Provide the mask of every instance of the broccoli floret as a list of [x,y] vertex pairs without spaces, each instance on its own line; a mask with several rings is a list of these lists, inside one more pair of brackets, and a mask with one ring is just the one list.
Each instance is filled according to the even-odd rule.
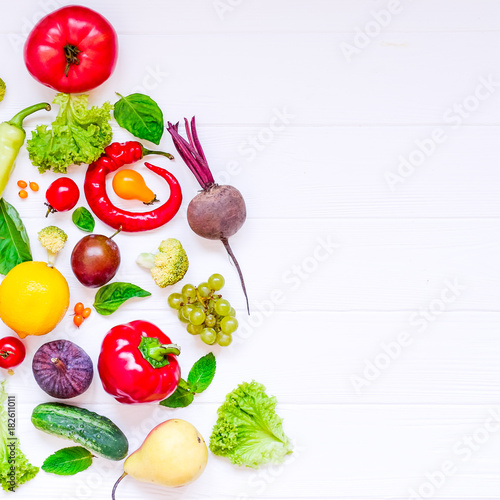
[[67,240],[67,234],[61,229],[55,226],[48,226],[40,231],[38,234],[38,238],[43,247],[47,250],[48,258],[48,263],[50,266],[54,266],[55,260],[58,253],[64,246]]
[[155,254],[145,253],[140,254],[136,262],[143,267],[150,269],[151,274],[153,279],[158,286],[162,288],[176,283],[182,279],[187,271],[189,264],[187,255],[178,239],[170,238],[162,241],[159,247],[159,251]]

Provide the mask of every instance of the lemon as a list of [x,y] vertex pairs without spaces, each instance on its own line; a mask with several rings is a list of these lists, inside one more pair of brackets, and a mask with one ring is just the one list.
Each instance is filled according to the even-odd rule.
[[66,279],[55,267],[49,267],[45,262],[30,261],[19,264],[9,271],[0,285],[0,317],[5,324],[17,333],[20,338],[24,338],[28,335],[43,335],[51,332],[62,319],[69,306],[69,288]]

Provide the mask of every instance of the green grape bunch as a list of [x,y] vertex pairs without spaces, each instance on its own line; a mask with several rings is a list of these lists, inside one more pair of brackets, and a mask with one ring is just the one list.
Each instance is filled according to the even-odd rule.
[[225,283],[224,277],[219,274],[212,274],[206,282],[202,282],[196,287],[191,284],[187,284],[183,286],[181,293],[172,293],[168,298],[168,303],[171,308],[178,311],[178,319],[185,324],[189,334],[198,335],[205,344],[212,345],[216,343],[221,346],[229,346],[232,341],[232,334],[238,329],[238,322],[235,316],[235,311],[231,304],[218,293],[223,287]]

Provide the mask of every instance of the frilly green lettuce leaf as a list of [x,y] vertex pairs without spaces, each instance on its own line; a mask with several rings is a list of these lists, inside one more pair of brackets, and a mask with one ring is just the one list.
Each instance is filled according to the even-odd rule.
[[234,464],[257,468],[261,465],[269,463],[282,463],[286,455],[292,452],[292,446],[282,427],[282,419],[276,414],[275,409],[277,402],[276,398],[267,396],[263,385],[253,381],[249,383],[243,382],[233,391],[226,396],[226,400],[218,410],[218,419],[213,429],[210,439],[210,449],[214,454],[228,458]]
[[32,133],[32,137],[27,142],[27,147],[32,164],[38,167],[40,173],[50,170],[57,172],[66,173],[68,166],[74,164],[91,163],[99,158],[112,138],[112,130],[109,123],[112,106],[108,101],[101,106],[88,108],[88,96],[58,93],[55,97],[53,103],[60,106],[59,113],[49,129],[46,125],[39,125]]

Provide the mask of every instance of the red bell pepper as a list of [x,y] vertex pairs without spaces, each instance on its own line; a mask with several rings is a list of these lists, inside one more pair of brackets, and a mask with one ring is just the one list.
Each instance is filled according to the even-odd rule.
[[175,392],[181,377],[179,364],[176,357],[180,352],[180,348],[176,345],[155,325],[146,321],[137,320],[129,323],[113,327],[106,335],[103,341],[98,362],[98,369],[104,389],[118,401],[127,404],[159,401],[165,399]]

